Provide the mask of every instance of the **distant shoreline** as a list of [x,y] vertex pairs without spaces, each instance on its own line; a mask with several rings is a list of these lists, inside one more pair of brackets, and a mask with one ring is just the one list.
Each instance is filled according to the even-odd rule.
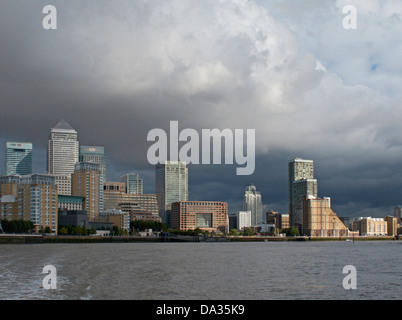
[[39,235],[0,234],[0,244],[28,244],[51,243],[130,243],[134,242],[138,243],[161,242],[210,242],[214,243],[221,242],[277,242],[300,241],[306,242],[329,241],[383,241],[402,240],[401,236],[362,236],[351,238],[353,237],[329,237],[325,238],[321,237],[289,237],[249,236],[208,237],[207,239],[201,236],[179,236],[171,235],[167,237],[155,236],[144,237],[134,236],[61,236]]

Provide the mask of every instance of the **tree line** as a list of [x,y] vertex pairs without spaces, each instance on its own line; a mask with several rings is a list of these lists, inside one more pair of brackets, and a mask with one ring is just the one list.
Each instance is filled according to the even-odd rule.
[[33,232],[34,225],[31,221],[19,219],[20,220],[12,220],[2,219],[0,222],[4,233],[11,233],[22,234],[29,233]]

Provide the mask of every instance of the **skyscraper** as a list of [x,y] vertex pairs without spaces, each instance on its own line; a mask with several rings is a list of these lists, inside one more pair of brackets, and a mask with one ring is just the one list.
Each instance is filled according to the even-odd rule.
[[261,193],[257,191],[255,186],[252,184],[246,186],[246,188],[243,201],[243,211],[250,211],[251,213],[251,225],[254,226],[261,224],[265,222],[263,218],[262,207],[262,202]]
[[49,136],[48,149],[48,153],[47,172],[56,177],[56,185],[58,186],[59,194],[64,195],[71,195],[71,174],[73,174],[75,165],[79,159],[79,143],[77,140],[77,133],[68,123],[62,120],[53,128],[52,128]]
[[32,143],[10,142],[6,142],[6,175],[28,175],[32,173]]
[[103,196],[104,189],[103,182],[103,176],[101,173],[100,165],[95,163],[90,163],[80,162],[75,164],[75,170],[72,176],[72,196],[80,196],[85,198],[84,201],[83,210],[86,210],[88,213],[90,221],[95,221],[99,212],[104,209]]
[[155,186],[159,212],[163,222],[170,224],[171,203],[183,201],[188,201],[188,169],[185,162],[171,161],[165,161],[165,163],[156,165],[156,181]]
[[139,175],[135,173],[129,173],[121,177],[121,182],[124,182],[126,187],[126,193],[129,194],[143,194],[143,179],[140,179]]
[[104,147],[94,146],[80,146],[79,151],[80,149],[79,156],[79,162],[96,163],[100,165],[100,169],[103,176],[103,182],[106,182],[106,161],[104,153]]
[[313,196],[317,198],[317,181],[314,177],[314,165],[313,160],[306,160],[299,158],[294,159],[289,161],[288,167],[289,191],[289,213],[290,225],[299,228],[301,230],[303,223],[303,197]]

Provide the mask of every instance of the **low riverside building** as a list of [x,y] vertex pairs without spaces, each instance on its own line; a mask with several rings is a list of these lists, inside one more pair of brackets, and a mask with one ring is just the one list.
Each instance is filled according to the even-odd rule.
[[129,231],[130,227],[130,216],[128,213],[121,210],[113,209],[108,209],[110,210],[106,210],[99,212],[97,219],[97,221],[102,222],[106,222],[113,223],[113,225],[118,227],[121,230]]
[[331,201],[329,197],[320,198],[312,196],[304,197],[303,202],[303,235],[315,237],[335,237],[350,236],[350,231],[338,217],[335,212],[331,209]]
[[89,216],[87,211],[77,210],[67,210],[59,209],[58,214],[58,225],[66,227],[69,226],[79,227],[78,226],[84,227],[88,229],[90,228],[89,223]]
[[353,221],[353,230],[359,232],[360,236],[385,236],[388,234],[387,227],[387,222],[382,218],[363,217],[359,217]]
[[227,202],[203,201],[180,201],[172,204],[171,219],[171,224],[172,228],[183,230],[193,230],[197,228],[211,232],[228,232],[228,213],[227,211],[228,207]]

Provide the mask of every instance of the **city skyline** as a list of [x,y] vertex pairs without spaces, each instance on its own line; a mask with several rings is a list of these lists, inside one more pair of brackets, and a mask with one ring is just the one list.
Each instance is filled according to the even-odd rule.
[[[331,196],[333,210],[340,216],[384,216],[391,213],[394,206],[402,202],[402,173],[399,169],[402,152],[402,134],[400,126],[402,94],[398,88],[401,81],[400,56],[400,17],[402,9],[399,3],[393,0],[356,1],[358,24],[356,30],[345,30],[342,25],[344,1],[311,1],[289,5],[290,1],[208,1],[188,4],[178,1],[156,1],[152,3],[121,1],[117,7],[107,1],[99,1],[96,6],[80,3],[57,2],[59,29],[50,31],[42,29],[41,3],[24,3],[17,0],[4,5],[0,14],[0,37],[4,43],[0,65],[0,95],[2,99],[0,137],[0,146],[9,141],[30,141],[33,145],[33,172],[46,172],[47,136],[50,128],[62,118],[78,131],[81,145],[102,145],[105,149],[109,180],[118,182],[121,175],[135,171],[144,179],[144,193],[154,192],[154,169],[146,160],[147,132],[155,128],[168,129],[170,121],[178,121],[181,129],[256,129],[256,164],[254,175],[242,177],[234,175],[235,165],[189,165],[189,198],[229,202],[231,213],[241,209],[243,187],[253,181],[264,198],[264,211],[275,210],[286,213],[288,209],[287,161],[298,157],[315,160],[315,176],[319,184],[319,196]],[[20,22],[19,28],[11,28],[10,17]],[[5,153],[0,151],[0,166],[4,171]]]

